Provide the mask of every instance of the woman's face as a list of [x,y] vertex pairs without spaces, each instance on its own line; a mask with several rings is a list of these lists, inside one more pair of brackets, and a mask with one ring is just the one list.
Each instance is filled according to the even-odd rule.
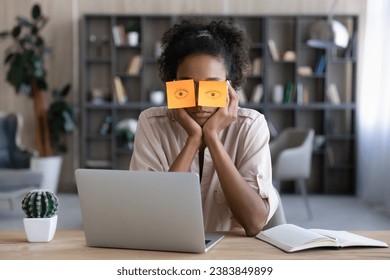
[[[201,81],[225,81],[227,78],[226,68],[225,67],[224,60],[221,58],[205,54],[194,54],[186,57],[184,59],[178,66],[176,76],[177,80],[193,79],[196,85]],[[219,109],[215,107],[196,106],[196,107],[185,108],[186,110],[191,117],[201,126]],[[196,90],[195,94],[196,98],[196,103],[197,105],[198,93],[198,85],[196,86]]]

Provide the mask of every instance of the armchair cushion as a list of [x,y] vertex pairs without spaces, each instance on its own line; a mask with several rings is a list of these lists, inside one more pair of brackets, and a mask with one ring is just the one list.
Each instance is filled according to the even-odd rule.
[[4,169],[0,169],[0,193],[9,192],[13,192],[19,190],[31,188],[38,188],[43,180],[43,176],[42,173],[33,171],[29,169],[8,169],[10,170]]
[[273,174],[276,179],[292,180],[298,178],[309,178],[311,171],[311,162],[312,148],[314,136],[314,129],[294,128],[286,128],[277,139],[270,143],[270,148],[273,167]]
[[0,168],[8,168],[10,164],[10,161],[8,147],[8,138],[6,133],[4,132],[6,131],[5,126],[5,122],[6,122],[5,118],[0,118],[0,164]]
[[30,164],[30,159],[33,154],[28,151],[23,149],[18,145],[17,141],[17,137],[18,129],[21,129],[19,121],[17,115],[12,113],[8,114],[0,114],[0,168],[7,168],[16,169],[25,168],[29,168]]

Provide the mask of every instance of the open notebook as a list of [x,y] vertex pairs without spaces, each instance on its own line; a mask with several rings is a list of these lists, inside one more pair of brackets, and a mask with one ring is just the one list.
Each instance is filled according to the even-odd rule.
[[369,238],[346,231],[342,231],[319,229],[307,229],[291,224],[282,224],[260,232],[256,237],[257,238],[266,242],[286,252],[294,252],[312,248],[325,247],[337,247],[339,248],[357,246],[380,247],[389,247],[386,243],[381,241]]

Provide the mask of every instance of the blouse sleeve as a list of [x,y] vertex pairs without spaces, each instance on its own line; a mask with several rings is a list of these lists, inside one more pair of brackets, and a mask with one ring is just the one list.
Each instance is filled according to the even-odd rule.
[[272,183],[272,166],[269,145],[269,131],[267,123],[263,115],[259,114],[259,115],[250,126],[244,141],[242,157],[238,168],[243,177],[248,183],[251,186],[257,191],[262,198],[267,198],[270,209],[267,221],[268,222],[275,212],[279,203],[279,200],[275,192],[276,191]]
[[140,115],[135,136],[134,143],[134,147],[129,169],[133,170],[166,171],[170,169],[168,164],[160,143],[158,142],[151,125],[149,122],[147,115],[144,110]]

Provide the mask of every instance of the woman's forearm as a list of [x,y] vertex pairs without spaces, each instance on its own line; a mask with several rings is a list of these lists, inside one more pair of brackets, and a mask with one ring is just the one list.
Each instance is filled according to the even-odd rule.
[[169,171],[174,172],[172,171],[179,172],[189,172],[191,167],[192,162],[199,150],[199,148],[202,142],[202,138],[192,137],[188,137],[186,142],[183,148],[171,166],[169,170]]
[[237,220],[244,228],[248,236],[254,236],[261,230],[267,218],[269,212],[267,201],[262,199],[254,189],[248,185],[235,166],[230,157],[227,153],[219,139],[217,133],[204,133],[204,139],[206,144],[209,149],[210,153],[224,193],[225,197],[234,216]]

